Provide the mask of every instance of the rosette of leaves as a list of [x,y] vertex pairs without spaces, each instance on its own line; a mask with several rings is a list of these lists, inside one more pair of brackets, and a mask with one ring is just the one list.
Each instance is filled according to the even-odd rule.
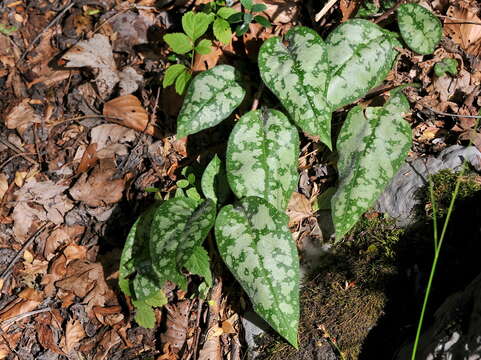
[[[164,35],[164,40],[175,54],[183,55],[190,52],[190,58],[193,58],[194,53],[207,54],[211,52],[212,48],[212,42],[207,39],[197,40],[203,36],[214,19],[213,14],[197,13],[190,11],[183,15],[182,20],[182,27],[184,32],[171,33]],[[169,66],[164,74],[163,85],[164,88],[175,83],[176,92],[182,95],[191,77],[191,73],[190,68],[180,63]]]
[[287,226],[288,220],[287,216],[260,197],[247,197],[232,205],[228,205],[222,208],[217,218],[215,228],[216,239],[220,254],[229,269],[241,285],[251,300],[255,311],[282,336],[297,348],[297,332],[299,317],[299,267],[297,249]]
[[394,35],[368,20],[354,19],[345,22],[332,31],[326,39],[328,65],[330,74],[330,79],[327,94],[327,99],[333,110],[337,109],[349,104],[365,95],[371,89],[379,85],[385,78],[391,69],[398,54],[394,47],[401,47],[400,43],[395,39]]
[[270,21],[265,17],[261,15],[253,15],[267,10],[267,5],[260,3],[255,3],[251,0],[239,0],[244,8],[249,11],[244,13],[240,12],[232,15],[228,18],[229,22],[234,23],[240,23],[236,28],[236,36],[242,36],[247,32],[249,28],[249,24],[254,22],[259,24],[267,28],[271,27]]
[[177,120],[177,137],[181,138],[186,136],[214,126],[221,122],[229,116],[235,108],[240,105],[245,95],[245,90],[238,84],[238,74],[232,66],[226,65],[219,65],[197,75],[190,84]]
[[338,188],[331,200],[332,215],[336,233],[337,242],[353,227],[360,217],[377,199],[401,166],[411,146],[412,139],[410,125],[403,119],[403,114],[409,110],[409,103],[405,96],[398,90],[383,107],[371,107],[364,109],[360,106],[356,106],[349,112],[346,120],[342,127],[337,141],[339,182]]
[[261,77],[266,85],[279,99],[293,120],[302,130],[311,135],[319,136],[322,142],[331,148],[331,108],[326,99],[330,76],[327,50],[323,40],[315,31],[306,27],[294,27],[285,35],[286,47],[279,37],[273,37],[266,40],[261,47],[258,60]]
[[296,128],[290,123],[285,115],[278,111],[269,109],[270,110],[258,110],[249,112],[242,116],[235,126],[228,140],[226,159],[227,178],[230,186],[236,196],[240,198],[251,196],[257,196],[264,199],[281,211],[285,210],[288,202],[298,182],[297,164],[299,151],[299,138]]
[[442,34],[442,26],[440,20],[428,10],[420,5],[412,3],[408,4],[402,4],[397,10],[397,19],[402,38],[409,47],[410,48],[417,53],[425,55],[433,53],[441,38]]

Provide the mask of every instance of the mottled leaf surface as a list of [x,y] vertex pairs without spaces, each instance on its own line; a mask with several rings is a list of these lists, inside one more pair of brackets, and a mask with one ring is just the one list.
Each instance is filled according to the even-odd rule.
[[336,239],[340,240],[355,224],[359,218],[376,200],[403,163],[411,146],[411,130],[409,125],[403,118],[403,114],[409,110],[409,104],[405,96],[398,91],[383,107],[372,107],[364,110],[359,106],[354,107],[349,113],[337,139],[337,148],[339,155],[338,169],[339,175],[339,184],[338,189],[332,198],[331,203],[336,234]]
[[227,148],[226,161],[227,178],[230,186],[236,196],[240,198],[247,196],[257,196],[263,198],[280,210],[284,210],[287,206],[288,201],[298,182],[297,164],[299,149],[299,142],[298,133],[296,129],[280,111],[270,109],[263,111],[258,110],[249,112],[242,116],[235,126],[230,135]]
[[234,67],[227,65],[219,65],[211,69],[202,72],[193,79],[188,87],[184,102],[179,114],[177,124],[177,137],[181,138],[186,136],[214,126],[227,118],[242,101],[245,95],[245,91],[236,80],[237,76]]
[[159,279],[159,283],[162,287],[166,280],[170,280],[180,286],[182,289],[186,289],[187,284],[186,279],[180,272],[184,262],[188,260],[192,254],[194,248],[202,242],[215,221],[215,205],[211,200],[207,200],[201,203],[198,201],[185,197],[179,197],[168,200],[161,204],[155,213],[151,228],[150,237],[150,249],[153,262],[153,267]]
[[442,34],[442,26],[440,20],[428,10],[420,5],[412,3],[408,4],[402,4],[397,10],[397,19],[402,38],[412,50],[420,54],[425,54],[425,55],[433,53],[441,38]]
[[[151,294],[159,290],[156,277],[152,267],[152,263],[148,245],[150,233],[150,228],[156,208],[156,206],[153,206],[140,216],[138,220],[133,225],[129,233],[121,256],[119,272],[119,286],[126,295],[132,296],[136,299],[142,299],[151,296]],[[133,288],[135,293],[130,293]],[[128,278],[134,276],[131,280]],[[141,286],[138,284],[144,284]]]
[[299,267],[297,249],[287,225],[288,219],[284,213],[277,210],[264,199],[257,197],[246,197],[234,205],[228,205],[221,209],[216,221],[215,231],[218,248],[225,263],[251,299],[255,311],[262,317],[281,335],[297,348],[297,332],[299,317]]
[[397,54],[393,46],[401,46],[391,34],[369,21],[360,19],[354,19],[346,22],[337,27],[328,37],[326,41],[329,69],[332,74],[327,93],[327,99],[334,110],[349,104],[365,95],[368,91],[382,82],[392,67]]
[[217,203],[222,203],[226,200],[228,195],[230,191],[226,176],[225,166],[216,154],[205,169],[201,179],[201,185],[202,191],[206,198],[210,198]]
[[331,148],[331,110],[326,100],[327,88],[329,81],[329,76],[326,47],[321,37],[314,31],[305,27],[294,27],[285,35],[286,47],[279,37],[273,37],[265,41],[261,47],[258,60],[261,77],[266,85],[278,98],[294,121],[302,130],[311,135],[319,136],[322,142]]

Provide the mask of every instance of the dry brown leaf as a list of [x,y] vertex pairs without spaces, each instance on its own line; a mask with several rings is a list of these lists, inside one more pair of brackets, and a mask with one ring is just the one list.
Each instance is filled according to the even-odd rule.
[[[44,348],[49,350],[55,353],[65,355],[63,351],[58,347],[57,342],[54,335],[54,330],[52,327],[57,323],[53,317],[53,315],[49,313],[42,313],[35,317],[35,329],[37,333],[37,337],[40,343]],[[56,332],[59,329],[55,329]]]
[[122,197],[122,195],[125,185],[124,179],[111,179],[117,172],[116,166],[114,161],[110,159],[101,159],[98,165],[97,164],[90,175],[83,173],[79,179],[69,191],[72,197],[76,200],[81,201],[92,207],[104,206],[118,202]]
[[50,266],[48,272],[42,279],[41,284],[44,285],[44,290],[46,295],[50,297],[54,295],[56,289],[55,286],[55,282],[60,279],[64,277],[67,271],[66,266],[67,259],[66,259],[65,255],[61,254],[51,261]]
[[172,351],[177,353],[181,350],[186,340],[188,329],[188,323],[190,308],[190,300],[185,300],[180,302],[175,305],[166,305],[167,314],[167,318],[166,327],[167,329],[165,333],[161,334],[161,339],[162,343],[166,343],[170,344]]
[[112,121],[135,130],[144,132],[152,136],[160,137],[160,132],[153,124],[149,124],[149,117],[147,112],[143,107],[137,97],[130,95],[124,95],[116,98],[105,103],[103,111],[103,115],[107,117]]
[[287,210],[287,214],[289,217],[289,226],[295,225],[300,222],[304,219],[313,216],[312,208],[309,199],[301,193],[294,192],[291,197],[288,204]]
[[217,65],[221,58],[223,54],[222,49],[218,46],[213,46],[211,52],[207,54],[203,55],[198,53],[195,54],[192,70],[196,72],[204,71],[212,68]]
[[19,293],[18,297],[5,306],[5,308],[0,311],[0,323],[12,318],[16,316],[24,314],[33,310],[43,301],[44,295],[43,293],[32,288],[26,288]]
[[358,7],[358,1],[354,0],[340,0],[340,9],[342,13],[343,16],[341,21],[344,22],[351,18]]
[[79,42],[62,56],[62,59],[69,61],[65,67],[89,67],[97,71],[96,82],[99,93],[100,96],[105,99],[111,94],[115,86],[120,80],[115,62],[113,56],[112,48],[108,38],[101,34],[96,34],[93,38]]
[[444,28],[445,32],[470,55],[478,56],[481,55],[481,25],[481,20],[476,13],[472,11],[472,8],[466,6],[462,6],[462,4],[456,4],[458,5],[453,5],[448,8],[447,15],[452,19],[446,18]]
[[279,25],[291,23],[296,21],[300,13],[301,5],[301,1],[283,0],[257,0],[253,3],[260,3],[264,4],[268,7],[262,14],[266,16],[273,25]]
[[54,253],[61,245],[73,242],[76,237],[80,236],[84,232],[85,228],[79,225],[75,225],[71,226],[62,226],[54,230],[49,236],[46,241],[44,246],[43,255],[46,259],[50,260],[52,258]]
[[123,156],[128,155],[128,148],[125,144],[130,142],[134,142],[136,138],[136,132],[132,129],[116,124],[103,124],[93,128],[90,133],[91,143],[97,144],[97,151],[96,155],[99,159],[108,158],[115,158],[116,155]]
[[91,168],[97,163],[98,159],[97,154],[96,156],[97,144],[95,143],[90,143],[85,150],[83,154],[78,167],[77,166],[76,174],[80,174],[85,172],[89,170]]
[[5,119],[5,126],[10,129],[16,129],[21,136],[25,132],[30,125],[34,123],[41,123],[41,117],[35,113],[34,108],[29,104],[30,99],[26,98],[19,103],[7,109]]
[[80,320],[69,319],[66,325],[65,334],[65,346],[64,350],[67,354],[74,350],[78,346],[80,342],[86,335],[83,327]]
[[1,201],[8,190],[9,187],[8,182],[8,178],[5,174],[1,173],[0,174],[0,201]]

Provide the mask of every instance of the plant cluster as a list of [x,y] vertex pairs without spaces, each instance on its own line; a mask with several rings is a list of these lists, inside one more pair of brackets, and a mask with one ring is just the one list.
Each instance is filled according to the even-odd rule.
[[[298,127],[307,134],[317,136],[329,149],[333,149],[331,134],[331,118],[333,112],[366,95],[369,90],[381,83],[392,68],[397,56],[397,48],[402,46],[396,34],[366,20],[354,19],[341,24],[324,40],[313,30],[302,26],[291,28],[284,38],[272,37],[265,41],[259,52],[258,64],[261,77],[266,86],[277,96],[287,113],[272,109],[253,110],[241,116],[229,136],[225,161],[216,156],[205,169],[201,183],[204,198],[176,197],[155,205],[140,217],[130,231],[121,259],[120,270],[120,284],[123,291],[142,306],[137,309],[153,319],[152,303],[159,304],[158,295],[166,281],[174,282],[182,289],[187,289],[187,274],[197,274],[204,278],[206,288],[212,284],[208,255],[202,244],[213,227],[218,250],[224,262],[250,298],[255,311],[292,345],[296,347],[299,316],[299,264],[297,250],[291,236],[285,211],[290,197],[298,182],[297,164],[299,149]],[[364,108],[357,105],[350,110],[337,138],[339,184],[331,200],[332,215],[336,232],[336,240],[340,241],[378,197],[402,164],[411,145],[411,129],[402,116],[410,110],[408,100],[399,89],[393,92],[384,106]],[[230,116],[244,99],[245,91],[240,81],[240,75],[231,65],[220,65],[196,75],[189,85],[177,122],[177,137],[181,138],[214,126]],[[440,22],[422,7],[407,3],[398,9],[398,21],[404,41],[417,53],[432,51],[440,39]],[[174,35],[183,39],[185,52],[195,51],[198,39],[208,26],[207,15],[194,14],[182,20],[186,35]],[[238,200],[231,204],[226,202],[230,190]],[[199,16],[199,23],[190,23]]]

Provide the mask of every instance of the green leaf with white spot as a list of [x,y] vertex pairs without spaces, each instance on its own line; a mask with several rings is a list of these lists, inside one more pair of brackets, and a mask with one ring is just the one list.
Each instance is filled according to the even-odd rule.
[[192,50],[193,48],[193,42],[183,33],[172,33],[170,34],[166,34],[163,38],[164,40],[175,53],[180,54],[184,54]]
[[181,138],[186,136],[214,126],[227,118],[242,101],[245,95],[245,91],[239,84],[237,80],[237,72],[232,66],[226,65],[219,65],[211,69],[203,72],[196,76],[191,82],[188,88],[184,102],[178,117],[177,128],[177,137]]
[[298,182],[297,166],[299,150],[299,137],[296,128],[292,125],[284,114],[276,110],[258,110],[249,112],[242,116],[235,126],[230,135],[227,146],[226,163],[227,179],[232,190],[239,199],[248,196],[257,196],[266,200],[281,211],[285,210],[288,202]]
[[224,44],[229,44],[231,40],[232,36],[232,33],[230,25],[228,21],[222,18],[218,18],[214,21],[213,26],[213,31],[214,35],[218,40]]
[[402,4],[397,10],[397,19],[401,35],[403,39],[409,47],[411,49],[417,53],[427,55],[433,53],[441,39],[442,33],[442,26],[440,20],[432,13],[421,5],[411,3],[409,4]]
[[400,45],[393,35],[370,21],[359,19],[354,19],[343,23],[330,33],[326,40],[329,70],[331,75],[327,93],[327,99],[333,110],[343,107],[364,96],[371,89],[381,84],[391,69],[397,56],[396,47]]
[[215,233],[219,252],[229,269],[251,299],[255,311],[282,336],[297,348],[297,333],[299,317],[299,267],[297,249],[288,227],[288,218],[284,213],[279,211],[262,198],[254,197],[247,197],[232,205],[228,205],[222,208],[216,220]]
[[185,268],[192,274],[195,274],[203,277],[208,287],[211,287],[213,282],[212,278],[212,274],[210,268],[210,259],[208,254],[206,250],[201,246],[196,246],[193,251],[191,256],[185,264]]
[[202,176],[201,183],[202,192],[206,198],[210,198],[215,202],[221,204],[225,202],[230,192],[229,187],[227,180],[226,173],[224,165],[216,154],[207,166]]
[[[141,215],[131,228],[124,246],[120,261],[119,274],[119,286],[124,293],[129,296],[134,296],[135,299],[141,299],[147,297],[159,287],[155,285],[157,280],[152,269],[152,264],[150,254],[148,250],[148,245],[150,229],[156,206],[153,206]],[[138,291],[138,284],[142,282],[150,284],[144,289],[140,289],[143,291]],[[132,288],[134,291],[132,294]]]
[[202,202],[186,197],[178,197],[168,200],[161,204],[156,211],[152,222],[150,236],[150,252],[151,252],[153,268],[159,279],[159,284],[161,288],[167,279],[175,283],[185,290],[187,286],[186,278],[180,271],[190,257],[191,257],[195,247],[201,244],[214,224],[216,207],[212,200],[206,200]]
[[296,124],[304,131],[311,135],[320,136],[321,141],[331,148],[331,110],[326,100],[329,78],[329,72],[326,45],[320,36],[314,31],[306,27],[294,27],[286,33],[285,40],[288,46],[285,46],[279,37],[272,37],[265,41],[261,47],[258,60],[261,77],[268,88],[277,96]]
[[341,129],[337,142],[337,150],[339,154],[338,170],[339,174],[339,186],[331,201],[332,214],[336,232],[336,239],[340,240],[355,224],[363,213],[372,206],[403,163],[411,146],[411,130],[409,125],[403,118],[403,114],[409,110],[409,104],[405,96],[400,92],[395,92],[383,107],[372,107],[365,109],[359,106],[354,107],[348,114],[347,118]]
[[185,32],[190,38],[194,43],[200,36],[204,35],[208,28],[209,24],[213,21],[214,17],[213,14],[197,13],[190,11],[183,15],[182,20],[182,26]]

